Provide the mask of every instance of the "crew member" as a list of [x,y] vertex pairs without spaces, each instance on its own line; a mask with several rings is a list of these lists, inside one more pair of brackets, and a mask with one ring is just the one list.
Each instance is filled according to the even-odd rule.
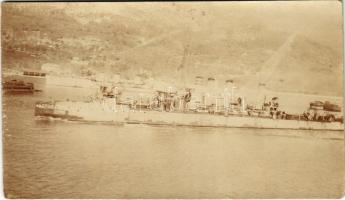
[[191,95],[191,90],[189,89],[187,89],[187,93],[185,94],[183,98],[184,102],[184,106],[183,109],[185,112],[188,108],[190,100],[191,102],[192,93]]

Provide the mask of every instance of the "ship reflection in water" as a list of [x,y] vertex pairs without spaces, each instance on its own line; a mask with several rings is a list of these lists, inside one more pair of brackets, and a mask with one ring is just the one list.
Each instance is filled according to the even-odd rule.
[[[46,97],[44,93],[37,93],[33,95],[4,95],[4,170],[5,192],[12,198],[173,198],[273,198],[281,197],[288,198],[308,197],[313,198],[339,198],[343,190],[343,165],[343,131],[328,131],[228,128],[182,127],[160,126],[127,124],[121,126],[55,121],[41,121],[33,119],[35,102]],[[60,93],[65,95],[74,92],[66,90]]]

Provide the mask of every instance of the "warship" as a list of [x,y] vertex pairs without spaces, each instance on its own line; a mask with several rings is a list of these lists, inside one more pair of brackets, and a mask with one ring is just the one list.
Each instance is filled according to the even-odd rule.
[[100,96],[83,101],[74,101],[70,100],[62,101],[45,101],[36,102],[35,107],[35,116],[41,119],[61,119],[69,121],[90,122],[113,124],[136,124],[159,125],[178,126],[201,127],[245,128],[282,129],[321,130],[343,130],[344,128],[342,113],[339,106],[328,102],[314,102],[310,103],[310,107],[303,113],[299,114],[289,114],[283,111],[279,110],[278,97],[274,97],[271,101],[263,103],[262,107],[257,108],[243,102],[241,98],[235,99],[235,101],[227,100],[218,105],[211,102],[202,106],[199,102],[186,100],[190,91],[188,89],[186,94],[179,96],[177,92],[157,91],[152,98],[126,101],[120,101],[119,94],[111,94],[103,89],[103,94]]

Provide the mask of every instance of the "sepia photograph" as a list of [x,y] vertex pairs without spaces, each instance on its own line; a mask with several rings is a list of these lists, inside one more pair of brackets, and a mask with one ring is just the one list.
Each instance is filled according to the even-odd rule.
[[1,6],[1,50],[3,177],[5,198],[14,199],[67,198],[116,199],[177,199],[300,198],[342,198],[345,190],[343,68],[343,14],[341,1],[211,1],[201,2],[3,2]]

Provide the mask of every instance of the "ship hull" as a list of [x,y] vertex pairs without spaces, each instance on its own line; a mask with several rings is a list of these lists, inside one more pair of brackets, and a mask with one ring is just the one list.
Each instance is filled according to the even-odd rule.
[[167,113],[155,112],[153,113],[138,112],[134,113],[129,113],[129,116],[126,122],[129,123],[152,124],[157,125],[170,125],[181,126],[204,127],[212,127],[235,128],[250,128],[273,129],[287,129],[310,130],[344,130],[343,124],[337,122],[331,123],[324,123],[311,121],[289,120],[275,119],[254,117],[244,116],[235,116],[231,115],[227,116],[215,115],[190,113],[186,114],[182,113]]
[[252,117],[245,115],[228,115],[228,116],[213,114],[209,114],[174,112],[165,112],[146,110],[130,110],[119,106],[110,108],[107,104],[102,104],[80,103],[76,104],[72,102],[68,103],[65,102],[64,104],[49,106],[36,105],[35,112],[35,116],[58,118],[74,121],[93,122],[99,122],[121,124],[138,124],[159,125],[178,126],[201,127],[212,127],[235,128],[249,128],[272,129],[285,129],[308,130],[344,130],[344,124],[339,122],[322,122],[298,120],[291,120],[275,119],[259,117]]

